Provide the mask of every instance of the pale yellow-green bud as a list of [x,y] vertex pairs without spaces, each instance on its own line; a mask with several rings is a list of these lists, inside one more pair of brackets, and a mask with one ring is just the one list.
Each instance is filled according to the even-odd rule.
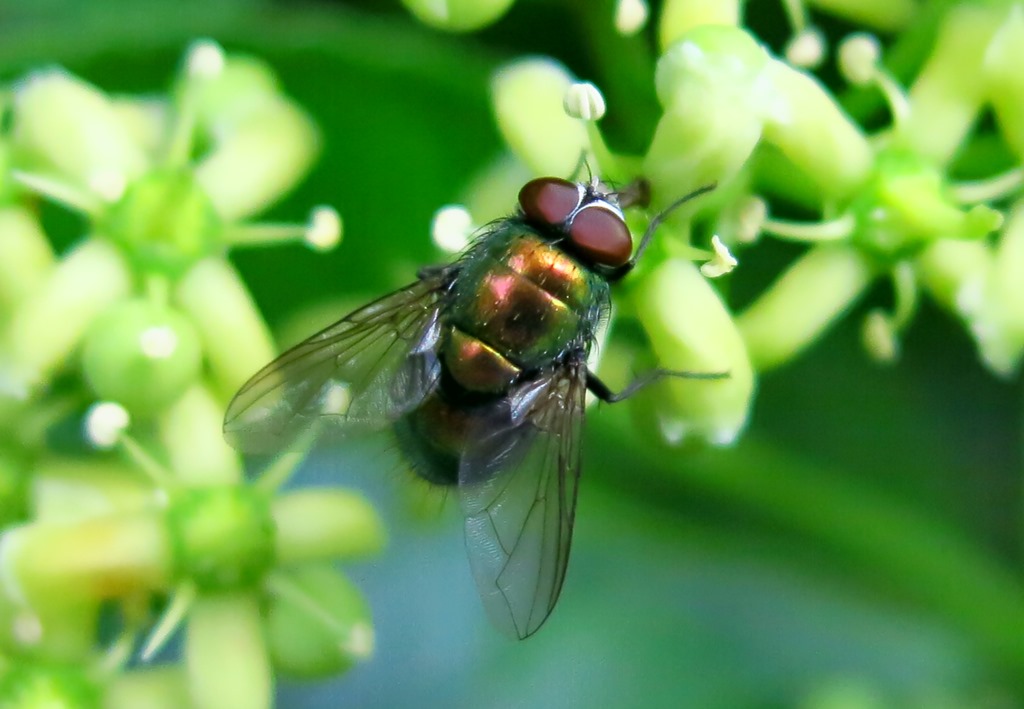
[[122,185],[141,174],[148,164],[148,158],[132,139],[132,134],[122,122],[121,115],[107,96],[91,85],[60,69],[53,69],[29,75],[16,89],[16,107],[12,141],[21,166],[26,169],[54,176],[88,190],[109,201],[105,186],[117,181]]
[[658,28],[659,44],[663,51],[692,29],[704,25],[720,25],[735,26],[739,24],[740,14],[740,3],[736,0],[666,0],[662,6]]
[[895,32],[906,27],[920,13],[920,3],[916,0],[807,0],[807,4],[830,14],[844,18],[854,24],[861,24],[877,30]]
[[270,709],[273,704],[273,676],[263,621],[262,602],[254,590],[199,595],[194,601],[190,610],[185,638],[184,657],[187,670],[190,700],[196,709],[222,709],[226,707],[245,707],[249,709]]
[[202,361],[198,335],[189,320],[176,310],[144,300],[127,300],[108,308],[89,328],[82,347],[82,373],[98,398],[115,401],[126,407],[133,415],[150,416],[162,410],[178,399],[199,375]]
[[738,325],[749,350],[755,368],[759,371],[767,370],[789,360],[812,343],[832,324],[847,311],[868,286],[875,273],[867,258],[858,250],[848,245],[823,245],[812,248],[776,280],[738,319]]
[[766,79],[764,71],[770,59],[761,46],[743,30],[726,26],[702,26],[692,30],[674,43],[659,60],[656,76],[656,89],[665,111],[658,124],[644,163],[644,173],[651,181],[656,201],[667,201],[700,186],[721,181],[734,175],[749,157],[761,136],[762,125],[771,97],[771,86]]
[[54,265],[54,256],[52,248],[35,215],[29,210],[23,207],[12,205],[0,209],[0,313],[9,313],[16,303],[33,291],[47,277]]
[[990,103],[997,119],[1002,136],[1016,153],[1019,159],[1024,157],[1024,8],[1019,4],[1013,4],[1007,17],[995,33],[984,55],[983,73],[986,97]]
[[815,78],[780,61],[772,60],[765,71],[774,91],[764,126],[764,140],[776,146],[786,157],[812,180],[826,199],[847,197],[867,180],[873,163],[872,149],[859,127],[843,113],[830,94]]
[[200,335],[217,393],[223,396],[230,396],[253,374],[273,358],[275,352],[269,332],[239,275],[227,261],[219,258],[211,258],[197,264],[180,281],[175,292],[175,302],[189,316]]
[[369,607],[358,588],[331,565],[311,564],[276,574],[269,584],[270,600],[266,615],[269,644],[275,667],[290,675],[303,678],[318,678],[345,672],[356,662],[368,659],[374,651],[374,636]]
[[439,29],[456,32],[470,31],[479,29],[496,21],[510,8],[515,0],[402,0],[409,11],[426,24]]
[[536,175],[569,176],[580,162],[580,158],[589,152],[589,141],[584,123],[567,115],[563,106],[566,93],[576,80],[559,64],[549,59],[524,59],[504,67],[495,74],[491,82],[492,101],[499,128],[508,146]]
[[954,5],[944,17],[931,54],[909,90],[910,114],[896,139],[903,145],[927,159],[943,165],[951,158],[973,125],[980,110],[987,90],[986,82],[982,73],[986,49],[1000,24],[1004,10],[970,3]]
[[304,112],[290,103],[280,100],[264,106],[234,126],[231,131],[220,135],[212,150],[200,160],[195,169],[196,179],[205,190],[221,218],[233,219],[247,216],[263,209],[288,190],[306,173],[319,149],[318,134],[312,122]]
[[747,420],[754,388],[754,378],[745,345],[730,314],[719,296],[689,260],[671,259],[658,266],[637,286],[633,296],[638,316],[648,334],[658,366],[673,370],[708,374],[725,372],[728,376],[721,379],[689,379],[673,377],[658,386],[664,393],[658,415],[665,435],[676,442],[690,435],[721,445],[733,442],[743,429]]
[[221,430],[224,412],[223,404],[202,384],[197,384],[189,389],[161,414],[159,420],[160,439],[167,453],[169,466],[174,473],[176,481],[190,487],[237,484],[243,480],[242,464],[238,456],[225,440]]
[[[3,333],[4,358],[0,363],[0,385],[22,387],[22,395],[27,395],[31,388],[46,381],[79,343],[95,317],[130,291],[132,280],[127,263],[111,243],[89,238],[62,259],[38,288],[20,301]],[[5,383],[6,375],[12,378]]]

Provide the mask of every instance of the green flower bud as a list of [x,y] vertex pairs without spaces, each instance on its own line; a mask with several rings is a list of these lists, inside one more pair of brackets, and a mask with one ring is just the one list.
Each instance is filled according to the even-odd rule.
[[220,258],[210,258],[196,265],[178,283],[174,297],[177,306],[186,313],[199,333],[218,393],[226,397],[232,396],[245,381],[275,356],[275,350],[268,330],[239,275],[227,261]]
[[199,594],[190,609],[184,650],[191,707],[195,709],[224,709],[230,707],[250,709],[271,709],[273,702],[273,679],[263,626],[260,600],[255,593],[238,593]]
[[117,401],[135,415],[148,416],[157,413],[173,403],[199,375],[202,359],[198,335],[187,318],[169,307],[142,300],[132,300],[113,306],[92,324],[83,343],[82,358],[83,374],[99,399]]
[[126,296],[131,287],[131,274],[120,253],[108,242],[92,239],[83,242],[60,261],[43,283],[19,303],[0,340],[6,361],[0,364],[0,370],[6,364],[9,373],[0,372],[0,384],[8,376],[11,380],[6,386],[19,386],[26,390],[44,382],[74,349],[95,318],[112,304]]
[[486,26],[498,20],[513,5],[513,0],[403,0],[403,3],[411,13],[426,24],[439,29],[457,32],[472,31]]
[[268,641],[273,662],[278,669],[292,676],[305,679],[323,678],[345,672],[356,662],[368,659],[373,654],[374,636],[369,607],[360,590],[342,574],[328,565],[310,565],[281,574],[274,581],[266,617]]
[[111,104],[118,117],[119,123],[123,128],[129,141],[138,146],[147,155],[160,155],[166,148],[167,139],[173,116],[167,101],[161,97],[147,97],[117,96],[111,98]]
[[984,56],[983,73],[986,97],[992,107],[999,125],[1000,133],[1019,158],[1024,157],[1024,72],[1020,71],[1024,63],[1024,12],[1019,5],[1013,4],[1008,15],[996,32]]
[[702,25],[720,25],[735,26],[739,24],[740,16],[740,3],[736,0],[666,0],[662,6],[658,29],[659,45],[663,51],[691,30]]
[[991,291],[987,302],[1000,313],[1003,326],[997,330],[998,336],[986,350],[991,353],[984,357],[997,372],[1009,373],[1018,367],[1024,348],[1024,278],[1020,278],[1024,268],[1024,202],[1019,201],[1012,210],[1011,215],[996,246],[996,251],[993,263]]
[[232,128],[217,134],[213,148],[195,165],[195,178],[205,191],[219,215],[228,220],[244,217],[262,210],[294,186],[308,170],[320,147],[317,131],[309,116],[288,101],[280,100],[263,107]]
[[[811,178],[825,198],[844,198],[861,186],[869,176],[873,161],[873,152],[861,130],[843,113],[830,94],[814,77],[773,59],[764,72],[775,90],[764,126],[764,140],[778,148],[790,161]],[[775,185],[784,191],[785,185]]]
[[0,313],[10,312],[14,305],[38,286],[51,272],[54,260],[52,248],[34,215],[24,207],[11,206],[0,209]]
[[90,675],[88,667],[31,662],[14,663],[0,673],[0,707],[15,709],[99,709],[103,706],[102,689]]
[[157,170],[132,183],[122,197],[105,215],[100,231],[120,245],[139,271],[154,271],[174,277],[179,276],[198,261],[221,250],[223,226],[208,196],[191,172],[186,170]]
[[673,370],[706,374],[727,373],[727,377],[714,380],[672,378],[659,385],[666,394],[660,414],[663,428],[671,440],[692,434],[718,444],[728,444],[735,440],[746,423],[754,388],[753,374],[744,344],[728,311],[718,295],[689,260],[673,259],[660,264],[640,283],[633,295],[637,313],[648,335],[659,366]]
[[896,32],[904,28],[917,16],[921,9],[917,0],[809,0],[808,4],[828,14],[841,17],[856,25],[864,25],[881,31]]
[[8,592],[32,607],[74,605],[74,601],[106,599],[128,594],[166,588],[170,580],[171,567],[167,535],[161,517],[148,510],[89,518],[70,524],[49,524],[35,523],[7,529],[0,536],[0,572]]
[[111,101],[95,87],[60,69],[52,69],[30,75],[17,89],[12,140],[21,164],[36,172],[53,173],[78,186],[88,188],[105,198],[111,195],[101,185],[113,182],[122,185],[141,174],[147,165],[147,157],[133,141],[131,132],[126,130]]
[[590,146],[584,122],[568,117],[564,110],[563,103],[566,93],[575,80],[562,65],[548,59],[525,59],[505,66],[494,75],[491,84],[492,101],[499,129],[511,150],[537,175],[569,176]]
[[239,486],[218,486],[186,490],[175,498],[167,512],[167,521],[175,562],[176,576],[193,581],[201,592],[244,588],[256,584],[274,563],[275,527],[266,498],[253,489]]
[[101,458],[68,458],[46,457],[38,461],[33,472],[32,485],[34,521],[68,523],[123,512],[138,511],[153,507],[158,495],[149,482],[125,462]]
[[982,71],[986,50],[1006,11],[1001,9],[962,2],[952,7],[945,15],[930,57],[922,68],[909,92],[910,112],[897,137],[903,147],[939,164],[944,164],[952,157],[974,124],[988,89]]
[[339,489],[308,489],[279,495],[272,501],[272,516],[277,529],[276,556],[280,563],[286,565],[326,559],[358,557],[374,553],[383,548],[386,539],[383,524],[372,505],[359,494]]
[[224,57],[223,66],[215,76],[204,76],[198,82],[194,76],[186,75],[177,88],[179,102],[183,99],[182,94],[186,91],[194,91],[198,125],[206,132],[212,135],[219,131],[232,130],[256,113],[281,100],[281,88],[274,72],[266,63],[254,57],[242,56]]
[[755,368],[761,372],[788,361],[813,342],[854,303],[874,278],[874,269],[869,260],[858,250],[846,245],[822,245],[811,249],[797,261],[736,320]]
[[665,109],[645,159],[643,172],[652,182],[656,196],[665,199],[684,194],[699,186],[720,181],[735,174],[751,154],[761,135],[762,123],[770,97],[763,73],[769,56],[745,31],[725,26],[701,26],[691,31],[670,47],[658,62],[656,80],[658,96]]
[[168,665],[156,666],[151,664],[144,667],[136,667],[130,670],[117,672],[109,680],[107,690],[104,696],[104,709],[178,709],[192,705],[184,669],[179,665]]
[[929,245],[912,261],[919,279],[937,302],[951,312],[960,312],[959,303],[964,299],[971,300],[970,291],[978,292],[991,275],[993,255],[987,244],[979,242],[968,242],[950,239],[939,239]]
[[175,471],[175,479],[187,486],[231,485],[242,482],[243,474],[241,462],[236,452],[227,444],[222,432],[223,406],[204,385],[198,384],[193,386],[160,416],[160,437],[168,456],[170,469]]
[[1020,270],[1024,255],[1024,215],[1017,204],[994,250],[986,243],[956,241],[948,239],[939,240],[923,251],[913,263],[922,283],[941,305],[961,318],[976,341],[982,361],[995,374],[1009,378],[1016,371],[1024,354],[1024,285],[1021,281]]

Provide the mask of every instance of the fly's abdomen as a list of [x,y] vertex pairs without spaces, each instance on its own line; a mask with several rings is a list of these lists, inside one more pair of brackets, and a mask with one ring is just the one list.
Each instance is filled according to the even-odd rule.
[[442,391],[438,390],[433,393],[417,408],[395,423],[394,429],[400,450],[411,465],[415,473],[426,481],[439,485],[455,485],[458,481],[460,457],[465,447],[469,428],[474,414],[474,407],[450,403]]

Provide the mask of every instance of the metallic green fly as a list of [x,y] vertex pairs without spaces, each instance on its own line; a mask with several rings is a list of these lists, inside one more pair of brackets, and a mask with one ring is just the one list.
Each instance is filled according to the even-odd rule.
[[662,376],[724,377],[656,370],[615,394],[587,368],[587,360],[598,329],[611,307],[611,285],[631,271],[663,217],[678,205],[713,188],[709,186],[689,194],[653,219],[636,250],[621,210],[643,190],[612,192],[595,179],[583,184],[550,177],[530,180],[520,191],[518,213],[490,225],[453,264],[421,270],[418,281],[359,309],[283,354],[244,385],[230,404],[223,429],[233,446],[248,453],[282,450],[311,426],[335,426],[343,433],[391,429],[414,472],[431,483],[457,487],[464,514],[468,556],[483,603],[492,621],[506,633],[522,640],[537,631],[554,608],[565,576],[575,515],[586,392],[613,403]]

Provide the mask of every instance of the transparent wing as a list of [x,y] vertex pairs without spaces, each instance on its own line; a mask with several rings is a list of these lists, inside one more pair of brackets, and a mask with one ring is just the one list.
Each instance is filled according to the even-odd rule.
[[567,566],[575,513],[586,386],[586,362],[571,362],[545,376],[522,384],[506,399],[493,405],[479,421],[479,435],[469,437],[473,442],[463,454],[459,475],[459,490],[465,516],[466,543],[472,571],[486,609],[493,623],[505,633],[522,640],[535,632],[549,616],[559,596]]
[[223,431],[230,444],[243,452],[268,453],[283,450],[312,425],[336,429],[341,433],[382,428],[420,403],[436,385],[441,370],[436,351],[441,333],[440,306],[454,271],[450,268],[428,272],[420,281],[386,296],[354,312],[291,349],[259,371],[239,391],[228,406]]

